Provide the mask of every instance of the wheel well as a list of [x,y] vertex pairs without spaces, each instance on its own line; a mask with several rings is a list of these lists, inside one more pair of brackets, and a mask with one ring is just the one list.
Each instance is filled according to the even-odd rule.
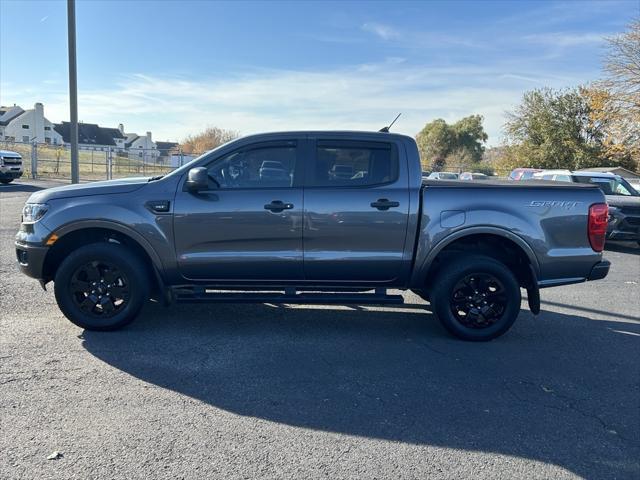
[[47,282],[53,279],[59,266],[66,257],[76,249],[82,246],[93,243],[110,242],[117,243],[125,246],[133,252],[137,256],[142,259],[147,268],[147,273],[150,281],[155,288],[158,288],[158,281],[155,274],[152,260],[144,249],[137,241],[126,235],[114,230],[103,228],[87,228],[70,232],[57,240],[50,248],[45,258],[43,273],[44,281]]
[[447,262],[464,255],[479,254],[493,258],[504,264],[514,273],[521,287],[527,288],[533,284],[534,280],[529,257],[519,245],[510,239],[494,234],[474,234],[463,237],[452,242],[440,251],[432,262],[428,269],[426,276],[425,288],[429,290],[430,284],[437,276],[440,269],[446,266]]

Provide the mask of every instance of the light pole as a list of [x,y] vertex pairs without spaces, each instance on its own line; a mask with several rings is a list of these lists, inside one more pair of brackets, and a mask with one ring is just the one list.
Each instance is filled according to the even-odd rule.
[[78,145],[78,120],[77,97],[77,76],[76,53],[75,5],[75,0],[67,0],[68,32],[69,73],[70,118],[70,134],[71,156],[71,179],[72,183],[79,183]]

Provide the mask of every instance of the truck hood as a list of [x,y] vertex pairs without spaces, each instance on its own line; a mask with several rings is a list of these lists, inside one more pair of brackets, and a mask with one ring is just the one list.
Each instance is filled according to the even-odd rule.
[[27,201],[29,203],[46,203],[47,201],[68,198],[98,195],[126,193],[132,192],[148,184],[150,177],[136,177],[123,179],[94,182],[83,184],[74,184],[51,188],[35,192],[31,195]]
[[609,205],[613,207],[627,207],[631,206],[640,207],[640,196],[635,196],[613,195],[606,195],[606,200]]

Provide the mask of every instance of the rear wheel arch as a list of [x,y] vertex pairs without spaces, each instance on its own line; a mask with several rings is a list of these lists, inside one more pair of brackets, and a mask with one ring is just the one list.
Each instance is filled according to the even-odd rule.
[[494,259],[504,264],[512,270],[523,288],[537,287],[537,276],[539,269],[537,258],[531,248],[517,235],[499,228],[476,228],[464,230],[443,240],[433,248],[423,265],[421,274],[424,287],[427,291],[431,288],[430,282],[437,277],[438,272],[447,262],[460,256],[471,255],[483,255]]

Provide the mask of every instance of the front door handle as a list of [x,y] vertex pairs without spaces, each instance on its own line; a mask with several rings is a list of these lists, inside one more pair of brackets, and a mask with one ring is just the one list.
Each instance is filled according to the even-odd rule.
[[264,205],[264,209],[269,210],[275,213],[279,213],[287,209],[293,209],[294,205],[290,203],[285,203],[279,200],[275,200],[270,203]]
[[389,209],[390,208],[399,207],[400,203],[396,201],[391,201],[385,198],[381,198],[376,201],[371,203],[370,206],[379,210],[384,211]]

